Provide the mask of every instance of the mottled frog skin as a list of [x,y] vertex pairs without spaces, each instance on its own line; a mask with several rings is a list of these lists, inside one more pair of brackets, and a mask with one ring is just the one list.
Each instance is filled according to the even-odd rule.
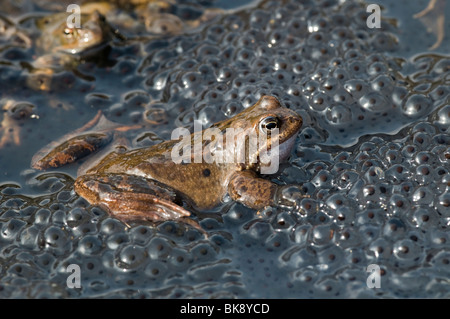
[[[285,160],[289,155],[302,124],[302,118],[295,112],[281,105],[275,97],[263,96],[257,103],[231,118],[215,124],[211,127],[221,133],[223,138],[205,140],[201,149],[203,153],[220,149],[225,153],[236,152],[236,148],[228,146],[225,133],[229,129],[242,130],[243,135],[236,135],[235,140],[253,134],[262,140],[251,154],[247,152],[244,161],[184,161],[177,163],[173,159],[173,148],[180,145],[180,139],[167,141],[151,147],[132,150],[121,153],[115,152],[109,153],[95,165],[77,178],[74,185],[75,191],[93,205],[99,205],[121,220],[144,220],[157,221],[185,217],[190,215],[189,211],[182,207],[184,203],[198,210],[210,209],[221,203],[228,193],[231,199],[239,202],[250,208],[259,209],[276,204],[275,196],[278,188],[276,184],[258,176],[262,167],[268,163],[261,161],[261,151],[271,149],[271,142],[277,137],[279,148],[278,161]],[[187,138],[193,141],[199,136],[194,133]],[[194,159],[197,150],[192,146],[191,158]],[[270,135],[276,127],[278,134]]]

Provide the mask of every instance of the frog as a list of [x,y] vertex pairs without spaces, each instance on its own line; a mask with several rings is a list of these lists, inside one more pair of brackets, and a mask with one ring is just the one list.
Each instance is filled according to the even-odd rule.
[[[111,40],[116,39],[120,41],[124,41],[123,35],[109,23],[105,16],[112,14],[116,8],[112,5],[106,2],[95,2],[81,5],[79,8],[79,20],[72,18],[75,13],[67,12],[61,12],[47,15],[36,19],[36,26],[41,31],[39,36],[35,41],[36,55],[31,63],[25,63],[24,66],[28,73],[27,80],[27,84],[29,87],[39,91],[50,91],[52,88],[52,80],[55,74],[65,71],[75,71],[80,64],[87,60],[100,61],[104,60],[103,56],[108,53],[108,44]],[[76,75],[88,78],[92,78],[76,71]]]
[[79,54],[89,49],[94,48],[99,46],[107,40],[110,27],[105,20],[105,16],[115,8],[110,3],[102,2],[85,4],[80,7],[80,25],[69,25],[68,22],[74,23],[70,18],[70,13],[58,13],[46,16],[37,20],[35,25],[41,30],[41,34],[36,43],[39,51],[43,53],[65,53],[73,55]]
[[[264,94],[253,106],[249,107],[232,117],[214,124],[203,131],[165,141],[152,146],[122,151],[112,151],[89,167],[78,173],[74,185],[75,192],[88,201],[91,205],[103,208],[113,216],[125,222],[135,220],[157,222],[168,220],[177,220],[190,217],[192,209],[196,211],[204,211],[212,209],[230,199],[252,209],[261,210],[269,206],[277,205],[277,195],[281,186],[261,176],[261,171],[275,159],[269,156],[269,161],[262,161],[263,150],[268,150],[270,154],[274,146],[274,141],[278,142],[278,152],[274,152],[271,156],[278,156],[277,160],[284,161],[289,157],[303,122],[301,116],[296,112],[282,105],[276,97]],[[226,141],[228,130],[236,130],[242,133],[234,136],[235,141],[246,136],[258,136],[262,141],[257,148],[247,148],[253,151],[246,151],[244,160],[238,161],[234,155],[238,149]],[[230,161],[206,160],[205,154],[221,150],[227,155],[232,155]],[[201,148],[196,148],[195,141],[206,134],[208,130],[214,130],[226,140],[216,137],[202,141]],[[186,141],[195,143],[181,160],[174,157],[181,145],[186,145]],[[200,161],[194,161],[198,153],[201,152]],[[33,167],[39,168],[39,159]],[[249,146],[248,139],[242,145]]]

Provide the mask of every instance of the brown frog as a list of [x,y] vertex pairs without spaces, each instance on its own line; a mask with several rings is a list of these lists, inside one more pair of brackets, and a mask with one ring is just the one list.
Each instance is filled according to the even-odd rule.
[[111,5],[105,2],[94,3],[86,4],[80,7],[80,26],[69,26],[67,22],[68,17],[70,17],[70,13],[58,13],[39,19],[36,23],[38,27],[42,32],[41,36],[37,40],[37,45],[39,49],[45,53],[53,53],[60,52],[70,54],[77,54],[100,45],[106,41],[111,28],[107,23],[104,18],[113,8]]
[[[212,208],[220,203],[226,195],[250,208],[259,209],[276,204],[277,185],[265,179],[258,177],[258,173],[278,160],[282,161],[289,156],[302,123],[302,118],[295,112],[281,105],[275,97],[263,96],[257,103],[231,118],[215,124],[201,134],[193,133],[180,139],[166,141],[154,146],[122,152],[112,152],[76,179],[74,187],[76,192],[93,205],[101,206],[118,218],[125,221],[138,219],[155,221],[180,218],[191,215],[189,211],[182,207],[182,200],[200,210]],[[259,142],[257,147],[252,147],[250,139],[256,136]],[[195,143],[200,138],[202,142],[200,151]],[[216,135],[205,138],[208,132],[215,132]],[[241,133],[233,135],[228,135],[229,130]],[[238,159],[235,152],[246,155]],[[182,159],[176,158],[183,149]],[[39,168],[39,159],[33,166]],[[244,146],[244,151],[235,145]],[[277,142],[279,153],[275,152]],[[217,160],[222,153],[222,161]],[[263,153],[268,156],[263,160]]]

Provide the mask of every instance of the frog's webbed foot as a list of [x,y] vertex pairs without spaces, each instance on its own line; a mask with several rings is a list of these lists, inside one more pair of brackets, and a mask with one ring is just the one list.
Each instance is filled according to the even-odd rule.
[[302,199],[309,196],[305,195],[297,185],[285,185],[283,186],[275,184],[267,180],[257,177],[256,173],[249,171],[242,171],[235,174],[230,181],[228,191],[232,199],[241,203],[248,207],[256,209],[262,209],[269,206],[294,207],[295,208],[299,207]]
[[38,151],[32,158],[31,166],[36,169],[43,170],[50,168],[57,168],[73,162],[94,152],[111,141],[112,139],[112,134],[91,132],[90,133],[82,134],[80,132],[91,127],[96,123],[97,123],[102,115],[100,111],[99,111],[94,119],[81,128],[64,136],[58,140],[49,144]]
[[445,0],[430,0],[429,4],[425,9],[418,13],[412,16],[417,19],[420,19],[427,28],[429,30],[437,36],[437,41],[428,49],[433,50],[440,46],[445,36]]
[[128,130],[141,128],[141,125],[126,126],[111,122],[104,117],[100,110],[95,117],[84,126],[68,134],[44,147],[35,154],[32,159],[31,166],[36,169],[43,170],[50,168],[57,168],[74,162],[97,151],[112,141],[114,137],[114,132],[124,132]]
[[76,192],[86,199],[91,205],[97,205],[104,208],[117,218],[125,222],[135,220],[160,221],[181,219],[179,218],[190,216],[190,212],[175,203],[180,200],[177,194],[171,189],[155,181],[146,179],[142,177],[124,174],[107,175],[83,175],[76,180],[74,187]]
[[277,185],[267,180],[260,178],[252,171],[241,171],[234,174],[228,185],[228,193],[233,200],[241,203],[249,208],[260,209],[265,207],[275,205],[275,196],[277,188]]

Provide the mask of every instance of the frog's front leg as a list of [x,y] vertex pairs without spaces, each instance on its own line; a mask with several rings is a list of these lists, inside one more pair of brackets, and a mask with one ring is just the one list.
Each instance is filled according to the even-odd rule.
[[159,221],[179,219],[190,215],[188,211],[175,203],[180,200],[178,196],[174,191],[155,181],[137,176],[124,174],[102,175],[96,175],[92,174],[78,177],[74,186],[76,192],[87,200],[90,204],[100,206],[122,221],[139,220]]
[[277,190],[277,185],[267,180],[257,177],[256,173],[252,171],[244,171],[237,171],[232,177],[228,185],[228,193],[233,200],[241,203],[250,208],[257,209],[261,209],[265,207],[275,205],[275,197]]

